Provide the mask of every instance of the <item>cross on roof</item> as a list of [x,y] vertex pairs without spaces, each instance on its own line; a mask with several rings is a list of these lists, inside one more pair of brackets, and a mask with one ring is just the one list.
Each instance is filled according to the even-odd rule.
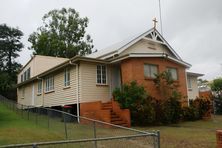
[[153,21],[154,25],[154,29],[156,29],[156,25],[158,21],[157,21],[155,17],[152,21]]

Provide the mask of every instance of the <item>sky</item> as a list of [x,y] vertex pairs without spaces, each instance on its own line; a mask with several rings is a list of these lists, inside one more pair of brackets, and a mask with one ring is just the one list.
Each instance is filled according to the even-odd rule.
[[[22,41],[25,46],[20,53],[20,57],[16,60],[22,64],[24,64],[30,59],[32,52],[27,48],[31,46],[28,40],[29,35],[42,25],[42,16],[53,9],[70,8],[74,8],[79,12],[81,17],[89,17],[89,25],[87,29],[87,34],[90,34],[93,40],[94,47],[99,50],[104,48],[112,44],[123,40],[138,33],[144,32],[154,26],[152,21],[155,16],[159,20],[159,0],[46,0],[0,0],[0,24],[6,23],[9,26],[14,27],[18,27],[24,34]],[[222,72],[222,0],[160,0],[161,3],[163,36],[179,55],[185,61],[191,64],[193,66],[188,70],[190,71],[204,74],[203,79],[211,80],[221,76]],[[160,23],[158,22],[157,28],[160,32]]]

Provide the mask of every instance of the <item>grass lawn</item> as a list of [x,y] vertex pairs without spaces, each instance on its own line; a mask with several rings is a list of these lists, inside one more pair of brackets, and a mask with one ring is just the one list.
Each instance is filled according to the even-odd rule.
[[[22,119],[21,116],[17,115],[15,112],[8,110],[5,106],[0,103],[0,145],[20,143],[30,143],[34,142],[47,141],[64,140],[64,123],[58,120],[50,120],[50,131],[47,127],[48,120],[44,116],[39,122],[38,126],[36,126],[34,118],[30,121]],[[179,124],[167,126],[147,127],[132,127],[141,130],[160,130],[161,138],[161,148],[185,148],[189,147],[196,148],[214,148],[216,145],[215,129],[222,129],[222,116],[216,116],[212,120],[206,121],[184,122]],[[69,139],[93,138],[93,127],[88,125],[84,125],[71,123],[68,123],[67,126]],[[96,128],[97,132],[97,137],[117,136],[135,134],[135,133],[128,131],[119,129],[111,128],[102,128],[99,126]],[[120,140],[121,141],[115,140],[117,141],[98,142],[98,144],[106,147],[119,146],[124,143]],[[143,141],[148,141],[139,139],[136,141],[130,140],[125,143],[128,147],[138,147],[138,142],[141,147],[144,147]],[[86,147],[86,145],[81,145],[81,143],[79,147]],[[93,146],[90,142],[88,147]],[[62,147],[59,144],[58,147]],[[133,145],[136,144],[137,146]]]
[[222,116],[216,116],[211,119],[213,120],[205,121],[185,122],[179,124],[167,126],[147,127],[136,127],[137,129],[144,130],[160,130],[161,138],[161,147],[166,148],[178,148],[176,147],[183,148],[215,148],[216,146],[216,129],[222,129]]
[[48,129],[44,128],[38,127],[34,124],[33,123],[23,119],[15,113],[9,110],[4,106],[0,103],[0,145],[10,144],[13,143],[23,143],[39,141],[46,141],[50,140],[61,139],[61,135],[57,134],[53,132],[48,131]]

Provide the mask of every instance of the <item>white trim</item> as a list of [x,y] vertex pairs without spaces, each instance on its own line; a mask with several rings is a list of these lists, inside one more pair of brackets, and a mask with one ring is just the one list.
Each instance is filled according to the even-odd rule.
[[164,42],[157,41],[159,40],[150,39],[150,41],[151,41],[162,44],[166,45],[173,54],[177,59],[181,60],[181,58],[169,44],[162,36],[157,30],[152,28],[152,29],[149,30],[134,38],[127,43],[117,49],[115,49],[112,51],[108,53],[106,53],[97,57],[98,58],[105,59],[109,57],[111,57],[116,54],[120,54],[121,53],[128,48],[140,40],[143,39],[149,40],[149,38],[145,37],[153,32],[157,33],[156,34],[156,38],[157,36]]
[[185,69],[185,76],[186,84],[187,92],[187,96],[188,108],[190,106],[189,101],[188,92],[189,94],[188,90],[187,79],[187,73]]
[[138,54],[133,53],[129,54],[125,56],[118,58],[115,60],[115,59],[110,62],[111,63],[119,62],[119,61],[132,57],[136,58],[134,57],[161,57],[166,58],[173,61],[185,66],[188,68],[192,67],[191,66],[191,65],[187,63],[182,61],[169,56],[170,55],[168,55],[164,53],[160,53],[150,54],[144,53]]
[[80,114],[79,110],[80,112],[79,107],[80,109],[79,105],[80,101],[79,103],[79,65],[75,63],[72,63],[71,59],[69,62],[70,65],[74,65],[76,68],[76,86],[77,84],[76,88],[76,92],[77,106],[77,120],[79,124],[80,122],[80,117],[79,119]]
[[[103,64],[97,64],[96,67],[96,85],[102,85],[100,86],[104,85],[104,86],[108,85],[107,79],[108,81],[107,72],[107,65]],[[98,83],[97,78],[97,73],[98,75],[97,70],[97,66],[101,66],[101,79],[101,83]],[[106,76],[106,83],[104,83],[102,82],[103,80],[102,75],[103,77],[102,72],[102,66],[105,66]]]

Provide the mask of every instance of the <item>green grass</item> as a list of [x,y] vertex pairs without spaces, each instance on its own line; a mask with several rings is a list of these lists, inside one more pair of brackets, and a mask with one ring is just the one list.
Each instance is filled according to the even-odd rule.
[[[30,113],[30,120],[27,120],[27,113],[22,114],[26,119],[21,118],[21,116],[10,110],[0,103],[0,145],[12,144],[21,143],[31,143],[35,142],[48,141],[63,140],[65,139],[64,126],[64,122],[61,122],[61,119],[55,118],[49,121],[50,125],[50,129],[48,131],[48,118],[45,116],[38,116],[38,125],[35,124],[35,114]],[[161,147],[166,148],[178,148],[176,147],[185,148],[189,147],[196,148],[212,148],[216,147],[215,129],[222,129],[222,116],[216,116],[211,120],[205,121],[185,122],[173,125],[166,126],[146,127],[132,127],[141,130],[160,130],[161,136]],[[78,139],[93,138],[93,126],[88,124],[88,125],[72,123],[68,123],[67,126],[68,135],[68,139]],[[134,140],[118,140],[102,142],[97,143],[103,147],[119,146],[122,144],[133,147],[140,145],[144,147],[145,142],[151,141],[153,138],[141,139]],[[96,125],[97,138],[98,137],[119,136],[124,135],[130,135],[136,133],[128,131],[115,128],[103,128],[99,125]],[[88,146],[83,144],[80,144],[76,147],[87,147]],[[88,147],[91,147],[93,143],[89,142]],[[67,147],[73,147],[73,145],[64,145]],[[59,144],[58,147],[62,147]]]
[[0,102],[0,145],[20,143],[34,142],[37,141],[46,141],[58,139],[61,139],[61,135],[48,131],[48,129],[44,128],[38,127],[34,124],[33,123],[23,119],[15,113],[9,110],[3,105]]
[[161,147],[168,148],[178,148],[176,147],[185,148],[189,147],[196,148],[215,148],[216,146],[216,130],[218,129],[222,129],[222,116],[216,116],[212,118],[212,120],[205,121],[201,120],[202,121],[188,122],[184,122],[179,124],[167,126],[147,127],[139,127],[136,129],[145,130],[160,130],[161,136]]

